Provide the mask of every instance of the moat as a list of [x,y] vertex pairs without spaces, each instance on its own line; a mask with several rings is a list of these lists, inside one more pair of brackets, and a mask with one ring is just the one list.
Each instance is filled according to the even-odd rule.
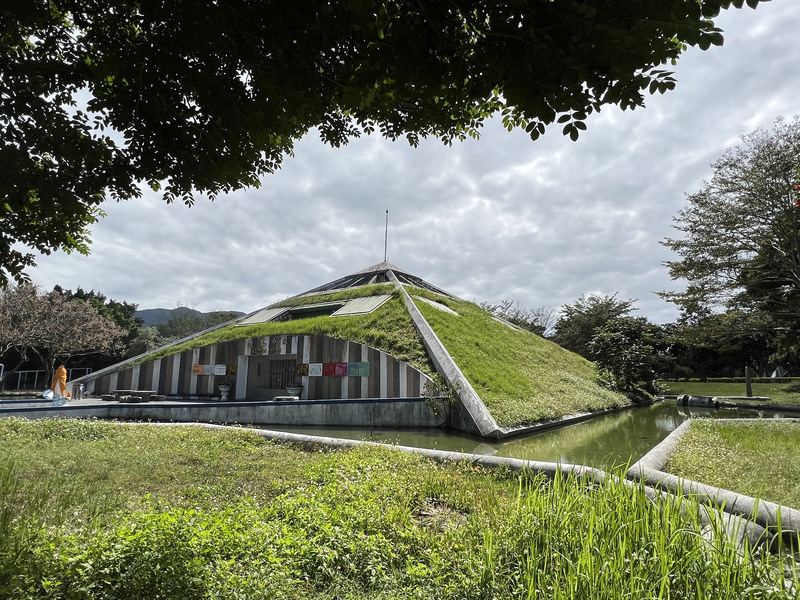
[[680,407],[673,401],[668,400],[648,407],[637,408],[604,415],[579,423],[502,441],[489,441],[477,439],[460,433],[431,429],[409,430],[327,427],[261,427],[267,429],[312,435],[365,440],[415,447],[543,461],[588,465],[607,469],[635,462],[661,441],[684,421],[690,418],[765,418],[782,417],[780,413],[762,411]]

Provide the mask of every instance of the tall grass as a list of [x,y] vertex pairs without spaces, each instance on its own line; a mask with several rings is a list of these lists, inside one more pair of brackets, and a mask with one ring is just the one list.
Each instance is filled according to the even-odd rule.
[[[103,497],[102,482],[73,496],[29,478],[26,464],[18,463],[3,475],[17,492],[0,496],[17,523],[0,544],[0,597],[27,599],[52,598],[364,598],[506,599],[515,598],[798,598],[783,572],[762,561],[762,550],[733,546],[715,525],[709,538],[697,517],[699,507],[688,499],[649,500],[642,489],[610,478],[601,484],[568,475],[550,481],[532,472],[487,471],[468,464],[439,464],[388,449],[366,447],[334,452],[307,452],[271,444],[247,443],[242,434],[192,429],[181,453],[224,454],[231,469],[239,468],[238,454],[280,455],[281,461],[265,460],[264,487],[281,493],[260,493],[258,487],[238,494],[187,494],[182,488],[202,479],[214,491],[226,489],[198,463],[183,465],[184,475],[141,500],[130,495],[100,518],[70,522],[68,515],[93,496]],[[66,509],[56,517],[26,504],[24,497],[42,492],[63,499]],[[145,449],[152,459],[171,455],[171,430],[143,426],[129,430],[164,437],[162,446]],[[23,558],[8,551],[23,522],[33,524],[27,531],[46,532],[26,538]],[[19,435],[3,438],[26,452],[39,453],[24,425]],[[56,443],[78,451],[96,442],[65,437]],[[288,485],[272,486],[271,481],[292,465],[295,454],[299,467],[290,470]]]
[[93,495],[80,487],[75,487],[66,477],[57,477],[31,485],[17,471],[15,460],[7,456],[0,460],[0,590],[13,589],[21,571],[28,571],[39,577],[38,565],[29,561],[38,551],[49,543],[47,537],[48,525],[57,524],[60,530],[67,533],[73,529],[89,525],[94,528],[98,523],[98,516],[104,512]]

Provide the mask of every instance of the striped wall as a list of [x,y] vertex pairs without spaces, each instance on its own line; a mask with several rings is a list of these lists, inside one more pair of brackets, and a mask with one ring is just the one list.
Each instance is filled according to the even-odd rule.
[[311,400],[377,398],[405,398],[422,396],[430,379],[418,370],[377,349],[359,343],[322,336],[282,335],[243,339],[215,344],[132,366],[123,366],[119,370],[107,369],[79,380],[85,385],[84,394],[107,394],[117,390],[154,390],[167,396],[190,396],[205,397],[220,396],[217,387],[225,381],[226,376],[198,375],[192,374],[192,365],[227,364],[234,386],[228,397],[239,400],[259,400],[264,398],[247,398],[247,373],[251,356],[272,356],[284,358],[295,358],[297,363],[333,363],[366,362],[370,364],[370,375],[361,377],[347,376],[302,376],[303,389],[301,399]]

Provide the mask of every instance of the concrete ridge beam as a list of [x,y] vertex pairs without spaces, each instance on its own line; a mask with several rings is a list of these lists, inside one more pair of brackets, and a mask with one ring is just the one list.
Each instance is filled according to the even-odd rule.
[[427,351],[436,369],[454,389],[460,404],[463,409],[461,417],[482,437],[498,439],[503,436],[503,433],[479,396],[469,382],[419,310],[406,290],[395,278],[394,280],[400,289],[407,309]]

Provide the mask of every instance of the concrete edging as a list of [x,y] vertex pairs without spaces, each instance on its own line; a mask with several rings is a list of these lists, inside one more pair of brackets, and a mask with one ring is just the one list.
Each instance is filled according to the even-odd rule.
[[413,300],[405,289],[395,278],[394,280],[400,291],[412,321],[438,372],[446,379],[447,383],[455,388],[459,403],[465,412],[459,414],[469,432],[476,433],[485,438],[497,439],[501,438],[501,430],[481,399],[450,355],[430,325],[416,306]]
[[[760,500],[743,494],[673,475],[662,471],[669,457],[691,426],[692,419],[683,423],[641,459],[629,468],[626,475],[629,479],[643,482],[647,485],[659,489],[663,488],[674,494],[681,495],[713,503],[724,512],[750,519],[762,527],[773,530],[779,527],[784,531],[800,532],[800,510],[764,500]],[[752,421],[752,419],[724,419],[728,421]]]
[[170,422],[245,423],[256,425],[291,426],[306,425],[312,426],[325,425],[376,427],[440,427],[446,417],[434,414],[425,397],[413,398],[397,398],[297,401],[275,402],[165,402],[127,403],[107,402],[99,404],[73,404],[56,407],[49,405],[30,407],[2,408],[0,416],[16,416],[33,419],[55,417],[149,420]]

